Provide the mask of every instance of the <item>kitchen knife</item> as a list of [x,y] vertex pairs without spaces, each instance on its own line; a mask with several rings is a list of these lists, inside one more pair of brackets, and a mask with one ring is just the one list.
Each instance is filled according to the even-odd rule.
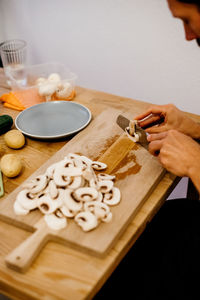
[[[135,133],[139,135],[139,141],[138,141],[141,145],[147,149],[148,149],[148,146],[149,142],[147,140],[147,134],[136,122],[135,127]],[[126,132],[129,137],[129,138],[133,140],[133,136],[130,135],[129,130],[129,126],[131,121],[122,115],[119,115],[117,118],[116,123]]]

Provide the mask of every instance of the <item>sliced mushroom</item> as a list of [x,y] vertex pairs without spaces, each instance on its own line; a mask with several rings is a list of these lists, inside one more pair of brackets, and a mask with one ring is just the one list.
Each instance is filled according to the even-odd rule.
[[136,121],[138,120],[130,120],[129,125],[129,134],[132,136],[134,136],[136,132],[136,126],[138,122]]
[[67,207],[72,213],[76,213],[80,211],[81,210],[83,205],[81,201],[77,200],[78,199],[74,197],[74,191],[72,190],[67,189],[66,191],[65,189],[65,194],[64,203]]
[[86,232],[91,230],[97,227],[98,223],[97,217],[92,213],[88,211],[78,213],[75,217],[75,222]]
[[106,220],[107,219],[109,214],[110,214],[110,208],[104,203],[96,201],[91,201],[93,202],[86,202],[84,205],[84,207],[85,211],[89,211],[93,213],[94,213],[97,218],[98,219],[102,220]]
[[112,213],[108,205],[115,205],[119,203],[121,197],[119,189],[114,187],[113,181],[116,176],[103,173],[96,175],[95,170],[104,170],[108,165],[98,161],[93,161],[85,156],[71,153],[69,153],[64,159],[49,166],[44,174],[31,181],[26,184],[26,188],[18,194],[14,206],[15,213],[19,215],[26,215],[29,211],[38,207],[45,216],[45,220],[50,228],[57,230],[64,228],[67,224],[67,218],[73,218],[82,227],[84,231],[88,231],[98,226],[99,221],[108,222],[112,219]]
[[60,198],[56,199],[57,200],[52,200],[50,196],[49,195],[45,195],[41,197],[38,200],[38,207],[43,214],[50,214],[57,210],[58,208],[62,206],[62,202]]
[[102,180],[113,180],[117,177],[115,175],[111,175],[104,173],[101,173],[97,174],[97,177],[99,181]]
[[93,169],[89,167],[84,170],[83,171],[83,175],[82,173],[83,178],[87,181],[87,185],[90,187],[92,187],[96,189],[99,189],[97,176],[96,175]]
[[92,160],[85,156],[80,156],[81,159],[83,164],[83,170],[87,168],[90,168],[92,164]]
[[18,195],[17,194],[16,202],[20,203],[21,206],[26,210],[31,210],[37,208],[37,199],[35,195],[31,194],[29,190],[25,189],[21,191],[20,191]]
[[68,158],[69,157],[65,157],[65,159],[60,162],[59,165],[61,167],[63,167],[63,174],[66,176],[78,176],[82,175],[82,168],[80,167],[76,167],[74,164],[73,160]]
[[56,185],[58,186],[65,187],[69,184],[71,183],[71,177],[69,176],[64,175],[64,171],[63,167],[59,165],[60,166],[56,166],[56,167],[53,174],[53,179]]
[[104,195],[103,202],[111,206],[116,205],[120,202],[121,196],[120,190],[116,187],[113,187],[111,191],[105,194]]
[[67,158],[71,159],[73,162],[75,167],[84,168],[84,166],[81,158],[80,155],[72,153],[69,153],[67,156]]
[[89,182],[89,181],[93,179],[94,174],[93,170],[89,167],[88,167],[84,169],[82,173],[83,178]]
[[51,214],[47,215],[44,216],[44,219],[48,226],[49,227],[54,230],[60,230],[66,227],[67,225],[67,220],[65,216],[64,218],[63,214],[61,217],[59,212],[58,214],[56,210],[56,212]]
[[43,175],[37,176],[35,180],[35,184],[30,190],[31,193],[34,194],[38,193],[44,189],[45,189],[48,183],[48,179],[46,175],[45,174]]
[[30,211],[24,208],[23,207],[18,201],[15,201],[14,204],[14,211],[16,214],[17,215],[27,215],[29,212]]
[[82,186],[83,186],[84,182],[84,180],[82,176],[74,176],[76,177],[71,177],[71,182],[68,186],[69,189],[76,189]]
[[73,218],[76,214],[76,212],[69,209],[66,205],[62,205],[60,208],[60,209],[64,216],[65,216],[69,218]]
[[97,199],[98,195],[98,191],[94,188],[90,187],[82,187],[77,189],[76,189],[73,194],[75,199],[79,200],[80,201],[86,202],[88,201],[92,201],[96,199]]
[[66,168],[63,169],[64,173],[64,176],[78,176],[82,175],[82,169],[79,167],[73,167],[75,166]]
[[74,163],[73,163],[72,159],[71,159],[66,156],[64,159],[59,162],[59,166],[63,167],[64,168],[74,167]]
[[93,161],[92,164],[92,168],[96,170],[103,170],[107,168],[107,165],[104,163],[97,161]]
[[31,180],[31,181],[26,182],[22,185],[24,189],[28,189],[28,190],[32,189],[35,185],[35,180]]
[[72,160],[76,159],[80,159],[80,155],[73,153],[68,153],[66,157],[67,158]]
[[135,143],[139,141],[139,137],[140,138],[138,133],[135,132],[134,135],[131,135],[130,133],[130,129],[128,126],[126,129],[125,127],[125,132],[129,139],[131,139],[134,143],[135,141]]
[[55,199],[57,196],[58,198],[59,192],[55,183],[52,179],[51,181],[50,179],[48,187],[49,193],[51,198]]
[[51,165],[47,168],[45,175],[46,173],[46,175],[49,179],[53,179],[53,174],[57,165],[59,164],[57,163],[55,163]]
[[103,180],[98,182],[99,190],[103,193],[108,193],[113,187],[113,181],[109,180]]
[[103,219],[102,217],[102,221],[108,223],[112,220],[112,212],[109,212]]
[[98,192],[98,196],[95,201],[102,202],[103,198],[103,194],[100,192]]

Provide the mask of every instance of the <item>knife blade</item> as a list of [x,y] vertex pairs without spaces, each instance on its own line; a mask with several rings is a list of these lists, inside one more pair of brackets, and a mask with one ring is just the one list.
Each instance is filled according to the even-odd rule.
[[[136,132],[139,136],[139,142],[144,148],[148,149],[148,145],[149,143],[147,139],[147,134],[136,122],[135,126],[135,130]],[[130,120],[125,117],[122,115],[118,115],[117,120],[116,118],[116,123],[125,131],[127,132],[126,129],[128,126],[129,128]]]

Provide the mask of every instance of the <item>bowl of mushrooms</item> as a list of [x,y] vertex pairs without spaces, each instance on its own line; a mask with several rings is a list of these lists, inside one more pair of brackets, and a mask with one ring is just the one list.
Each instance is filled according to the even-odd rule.
[[[17,71],[19,70],[14,70],[10,73],[10,77],[11,85],[12,90],[21,90],[36,89],[39,96],[45,98],[43,99],[47,101],[56,100],[72,100],[75,95],[75,84],[77,77],[77,75],[69,70],[66,66],[60,63],[55,62],[46,63],[35,65],[24,66],[23,70]],[[23,80],[20,79],[23,77]]]

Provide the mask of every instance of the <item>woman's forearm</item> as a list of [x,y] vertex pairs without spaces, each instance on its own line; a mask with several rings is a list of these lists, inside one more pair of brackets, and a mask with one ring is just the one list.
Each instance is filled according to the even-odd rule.
[[199,193],[200,195],[200,165],[198,162],[197,165],[190,168],[189,173],[189,177],[192,181],[194,185]]
[[193,120],[189,118],[185,119],[185,121],[183,127],[184,125],[184,130],[182,131],[186,131],[184,133],[190,136],[194,139],[200,139],[200,123],[198,123]]

